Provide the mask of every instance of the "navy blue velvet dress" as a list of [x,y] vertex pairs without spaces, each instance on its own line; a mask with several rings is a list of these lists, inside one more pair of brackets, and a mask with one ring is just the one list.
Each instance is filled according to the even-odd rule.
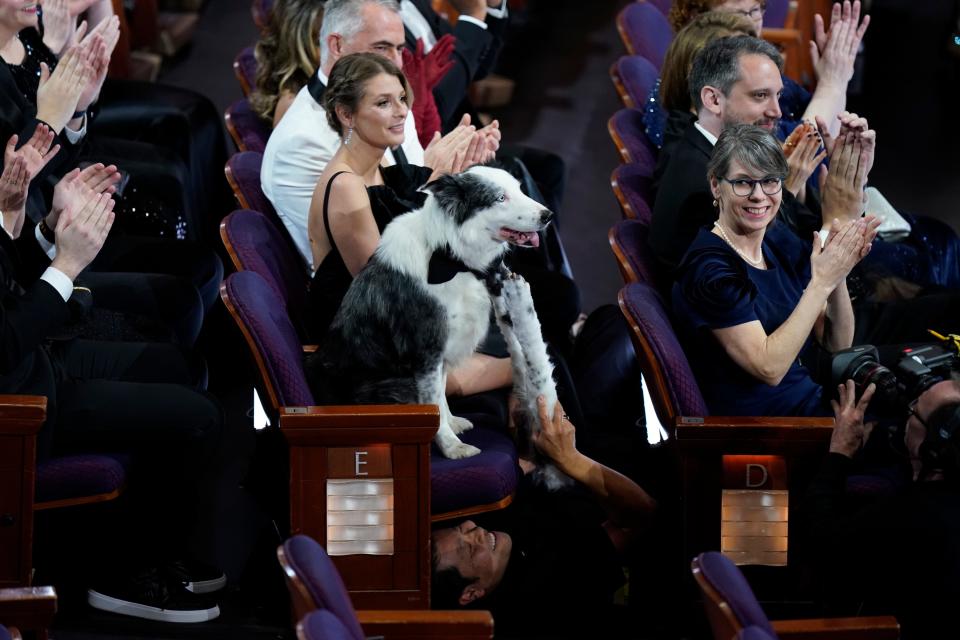
[[706,228],[700,230],[678,269],[672,297],[679,337],[710,411],[714,415],[747,415],[798,416],[832,415],[822,400],[822,389],[812,378],[802,359],[811,342],[810,338],[778,386],[769,386],[751,375],[733,361],[711,331],[759,320],[768,335],[775,331],[795,309],[810,278],[809,249],[781,222],[775,221],[768,228],[762,246],[768,269],[757,269],[747,264],[719,237]]

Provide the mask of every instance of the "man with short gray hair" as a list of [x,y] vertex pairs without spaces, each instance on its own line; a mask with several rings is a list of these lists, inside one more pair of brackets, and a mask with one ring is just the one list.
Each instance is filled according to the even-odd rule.
[[[405,34],[397,0],[329,0],[325,5],[319,44],[321,59],[320,69],[298,93],[287,112],[272,132],[265,150],[261,172],[261,187],[297,245],[310,275],[314,269],[307,230],[310,205],[318,179],[340,145],[340,137],[329,125],[321,102],[328,76],[337,60],[350,53],[369,52],[384,56],[401,68]],[[443,146],[470,138],[452,133],[424,149],[418,140],[412,110],[405,121],[404,143],[385,156],[384,164],[407,162],[417,165],[434,166],[431,153],[441,153]],[[495,136],[486,136],[488,145],[494,150],[499,143],[499,130]]]

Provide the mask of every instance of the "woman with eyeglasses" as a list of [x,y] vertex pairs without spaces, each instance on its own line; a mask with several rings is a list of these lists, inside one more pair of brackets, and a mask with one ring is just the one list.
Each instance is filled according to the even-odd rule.
[[[721,133],[708,166],[708,176],[719,215],[712,227],[702,228],[679,266],[673,292],[673,305],[682,343],[712,415],[833,415],[820,387],[812,378],[806,362],[813,339],[829,352],[850,347],[854,332],[854,318],[846,281],[847,274],[868,253],[879,222],[871,218],[857,218],[803,241],[777,219],[787,167],[779,142],[765,129],[751,125],[732,125]],[[836,155],[833,170],[846,173],[854,181],[858,180],[859,138],[851,137],[837,142],[849,146]]]

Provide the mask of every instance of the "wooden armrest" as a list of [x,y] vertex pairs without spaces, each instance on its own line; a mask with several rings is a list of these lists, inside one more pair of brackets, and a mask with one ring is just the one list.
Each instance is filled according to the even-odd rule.
[[430,442],[439,427],[439,408],[435,405],[394,405],[349,405],[294,407],[282,407],[279,412],[280,428],[290,444],[334,446],[349,446],[381,443]]
[[895,617],[888,616],[879,616],[875,617],[826,618],[795,620],[784,620],[770,621],[773,628],[780,640],[797,640],[817,638],[828,638],[832,640],[896,640],[899,636],[899,625]]
[[0,589],[0,623],[9,626],[14,626],[22,630],[30,630],[45,629],[51,626],[57,607],[57,597],[55,589],[49,586],[39,587],[13,588]]
[[301,346],[304,354],[310,354],[314,353],[318,350],[319,346],[318,344],[306,344]]
[[779,46],[798,45],[802,43],[802,35],[801,31],[797,29],[777,28],[763,28],[761,38]]
[[9,435],[32,435],[38,432],[46,416],[47,397],[42,396],[20,395],[0,395],[0,434]]
[[493,617],[488,611],[461,611],[457,610],[443,611],[421,610],[359,610],[357,614],[358,620],[365,634],[382,636],[387,640],[411,640],[423,638],[452,638],[476,640],[493,638]]
[[690,443],[737,444],[759,444],[766,443],[795,444],[813,443],[818,445],[827,443],[832,433],[834,422],[834,418],[822,417],[808,418],[798,417],[710,416],[708,417],[678,417],[675,426],[675,434],[678,444]]

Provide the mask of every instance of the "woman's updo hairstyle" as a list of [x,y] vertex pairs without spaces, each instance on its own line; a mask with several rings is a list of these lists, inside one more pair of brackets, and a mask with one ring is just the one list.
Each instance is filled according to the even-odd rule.
[[726,178],[729,172],[731,163],[734,159],[745,168],[756,171],[765,176],[787,177],[788,166],[779,141],[766,129],[752,124],[735,124],[726,126],[719,137],[707,166],[707,178]]
[[335,63],[331,71],[323,97],[323,104],[328,122],[333,129],[343,138],[343,128],[336,111],[338,105],[351,114],[355,113],[365,93],[366,82],[378,75],[385,73],[398,79],[405,92],[405,101],[408,106],[412,105],[413,99],[412,91],[406,78],[398,67],[388,59],[372,53],[357,53],[344,56]]

